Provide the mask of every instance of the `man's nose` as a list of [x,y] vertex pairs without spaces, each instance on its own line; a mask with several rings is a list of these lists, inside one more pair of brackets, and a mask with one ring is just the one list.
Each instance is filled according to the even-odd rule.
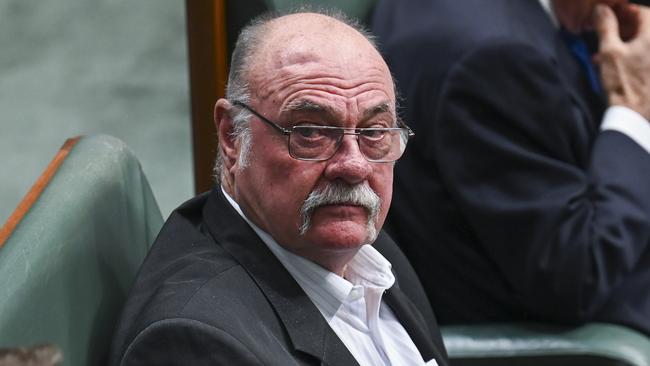
[[372,172],[372,166],[363,155],[358,144],[357,136],[353,135],[344,135],[337,151],[334,156],[328,160],[324,175],[330,180],[341,179],[350,184],[360,183],[366,180]]

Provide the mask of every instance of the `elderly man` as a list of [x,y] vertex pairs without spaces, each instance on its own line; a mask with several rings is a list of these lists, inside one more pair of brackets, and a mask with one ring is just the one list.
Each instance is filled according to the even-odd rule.
[[374,46],[358,30],[332,17],[313,13],[300,13],[257,21],[242,31],[234,52],[227,96],[216,103],[215,118],[220,142],[218,172],[221,186],[184,204],[171,215],[142,267],[123,314],[113,345],[111,365],[424,365],[445,364],[445,352],[435,320],[414,272],[391,240],[380,231],[391,200],[393,162],[402,155],[411,130],[397,123],[394,88],[389,70]]
[[[589,321],[611,322],[631,326],[650,336],[650,133],[650,10],[619,0],[407,0],[399,2],[388,0],[379,2],[374,25],[398,85],[405,93],[404,115],[418,135],[396,167],[395,195],[387,223],[420,276],[441,323],[539,320],[574,324]],[[596,28],[600,48],[596,57],[603,78],[591,64],[592,57],[578,33]]]

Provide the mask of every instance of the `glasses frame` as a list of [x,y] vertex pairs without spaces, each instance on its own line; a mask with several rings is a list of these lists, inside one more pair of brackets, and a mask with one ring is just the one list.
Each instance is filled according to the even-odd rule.
[[[342,134],[336,143],[336,147],[333,151],[332,155],[326,158],[308,158],[296,157],[291,153],[290,142],[291,135],[296,127],[295,126],[290,129],[285,128],[270,120],[245,103],[240,101],[233,101],[232,105],[246,109],[259,119],[274,128],[282,134],[288,136],[287,147],[291,157],[298,160],[309,161],[327,161],[335,155],[339,148],[344,135],[357,135],[357,144],[360,144],[358,136],[365,130],[369,131],[372,130],[394,131],[398,130],[407,132],[407,136],[406,141],[415,134],[410,128],[399,119],[396,121],[401,127],[364,128],[349,128],[330,126],[324,126],[318,125],[319,128],[334,130],[341,130]],[[375,160],[369,159],[363,152],[362,154],[367,161],[375,163],[387,163],[397,161],[399,158],[392,160]]]

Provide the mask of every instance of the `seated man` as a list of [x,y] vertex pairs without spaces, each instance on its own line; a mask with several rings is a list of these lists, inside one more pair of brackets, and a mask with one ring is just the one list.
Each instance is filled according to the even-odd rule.
[[378,52],[362,33],[340,20],[316,13],[300,13],[256,21],[242,31],[234,51],[226,98],[216,102],[215,119],[220,143],[217,173],[220,186],[183,204],[167,221],[138,275],[114,339],[110,365],[425,365],[446,364],[445,351],[433,314],[415,274],[389,237],[380,231],[391,200],[393,162],[402,155],[411,130],[397,124],[394,88],[390,73]]

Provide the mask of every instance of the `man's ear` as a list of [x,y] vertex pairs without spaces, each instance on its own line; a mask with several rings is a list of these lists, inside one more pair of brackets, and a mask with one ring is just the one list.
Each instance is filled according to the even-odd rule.
[[231,116],[230,110],[232,106],[228,100],[224,99],[220,99],[215,103],[214,116],[214,121],[216,128],[218,139],[218,147],[224,159],[223,164],[224,171],[227,172],[235,165],[239,156],[239,144],[236,144],[232,135],[234,126]]

